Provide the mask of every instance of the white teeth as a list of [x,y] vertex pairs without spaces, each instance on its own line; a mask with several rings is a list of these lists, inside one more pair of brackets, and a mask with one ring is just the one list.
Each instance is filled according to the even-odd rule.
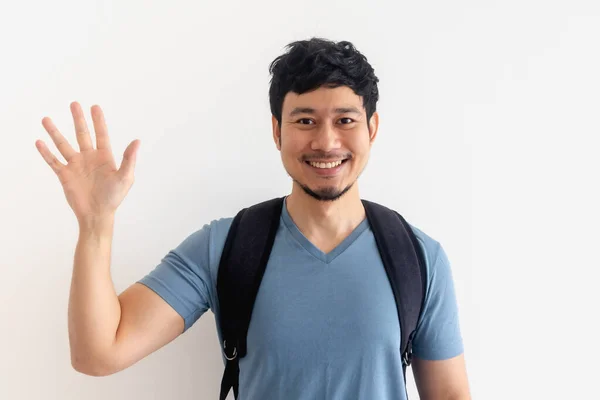
[[326,168],[333,168],[339,166],[342,162],[342,160],[337,160],[339,161],[325,163],[321,162],[310,162],[310,165],[314,167],[319,168],[325,169]]

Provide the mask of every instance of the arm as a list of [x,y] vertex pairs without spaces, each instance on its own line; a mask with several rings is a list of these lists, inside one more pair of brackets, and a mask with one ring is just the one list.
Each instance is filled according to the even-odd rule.
[[80,234],[76,249],[68,311],[69,338],[71,354],[71,363],[75,370],[88,375],[103,376],[117,372],[128,367],[176,338],[184,330],[183,318],[168,304],[153,291],[138,283],[133,284],[119,296],[115,293],[110,274],[110,258],[114,220],[110,218],[80,224]]
[[426,400],[470,400],[470,396],[464,356],[464,350],[461,333],[457,302],[450,263],[444,250],[439,243],[428,241],[424,247],[427,251],[428,283],[423,310],[414,340],[413,347],[414,354],[412,368],[417,388],[421,399]]
[[61,163],[42,140],[36,141],[36,148],[59,179],[68,203],[73,210],[79,223],[80,232],[75,254],[68,310],[68,323],[71,363],[76,370],[89,375],[106,375],[123,369],[172,340],[183,330],[183,318],[163,300],[142,285],[135,284],[118,297],[115,291],[110,275],[110,260],[115,212],[133,184],[135,163],[139,142],[135,140],[126,148],[120,168],[116,167],[102,110],[96,105],[91,108],[96,140],[95,149],[81,106],[76,101],[70,106],[80,152],[74,149],[48,117],[42,118],[42,124],[68,164]]
[[421,400],[471,400],[464,357],[462,354],[449,359],[432,361],[414,358],[412,366],[415,381],[419,394]]

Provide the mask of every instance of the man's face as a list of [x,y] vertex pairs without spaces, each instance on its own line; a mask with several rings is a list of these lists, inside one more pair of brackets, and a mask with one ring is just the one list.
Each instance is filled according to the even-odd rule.
[[284,167],[294,182],[315,199],[326,201],[336,200],[351,188],[366,165],[372,143],[376,136],[378,125],[378,114],[374,113],[369,124],[362,103],[362,98],[356,95],[350,87],[342,86],[335,88],[322,87],[314,91],[300,95],[291,92],[286,95],[283,102],[281,128],[273,116],[273,132],[275,143],[280,151]]

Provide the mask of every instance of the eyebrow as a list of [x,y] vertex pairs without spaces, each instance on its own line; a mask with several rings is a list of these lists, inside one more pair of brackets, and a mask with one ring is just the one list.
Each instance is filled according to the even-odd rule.
[[[299,114],[315,114],[316,110],[312,108],[308,107],[296,107],[290,112],[289,116],[292,117]],[[340,107],[342,108],[337,108],[333,110],[335,114],[347,114],[345,113],[359,114],[360,116],[361,112],[357,108],[353,107]]]

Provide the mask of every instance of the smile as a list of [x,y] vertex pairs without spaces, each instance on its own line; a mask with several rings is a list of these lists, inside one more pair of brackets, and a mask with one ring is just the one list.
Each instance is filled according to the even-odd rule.
[[313,167],[317,168],[324,169],[334,168],[342,164],[342,163],[347,160],[336,160],[338,161],[325,162],[321,162],[307,161],[307,163]]

